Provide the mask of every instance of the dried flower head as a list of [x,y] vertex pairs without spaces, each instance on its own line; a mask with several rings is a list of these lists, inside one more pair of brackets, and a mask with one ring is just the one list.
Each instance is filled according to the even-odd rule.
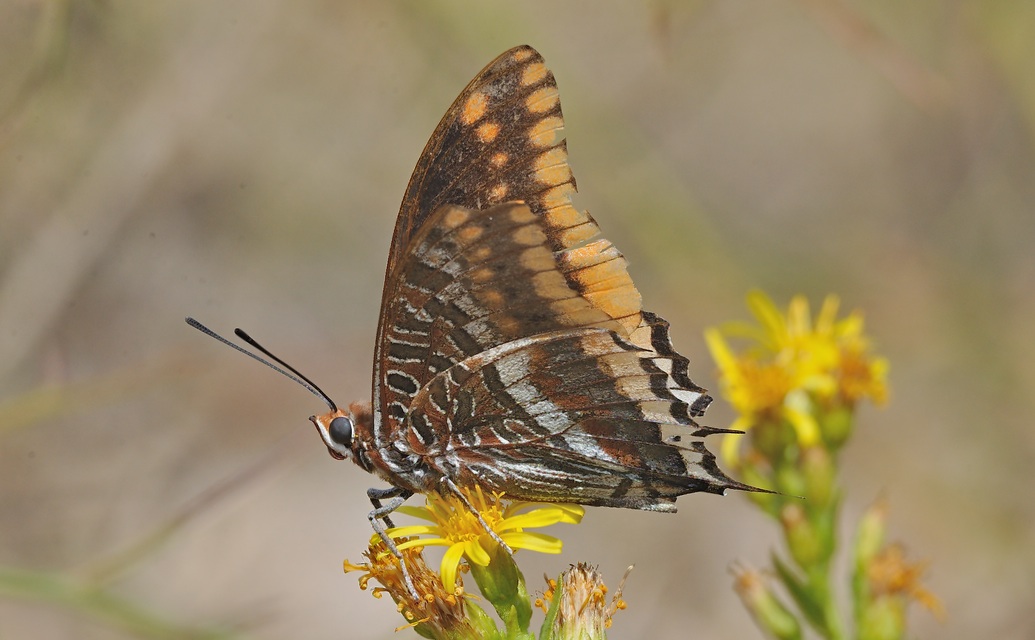
[[438,575],[428,567],[423,558],[421,546],[411,547],[401,552],[420,599],[416,603],[410,598],[399,560],[376,534],[371,537],[369,546],[363,555],[368,559],[366,563],[354,564],[344,560],[344,572],[360,571],[359,585],[362,590],[368,589],[370,580],[376,580],[382,586],[373,588],[372,593],[375,598],[380,598],[386,593],[395,601],[400,612],[411,626],[415,626],[428,637],[439,638],[474,631],[465,613],[462,581],[458,576],[455,585],[450,591],[445,589]]
[[611,627],[614,613],[627,607],[626,602],[622,598],[622,589],[632,567],[626,573],[614,594],[608,600],[608,590],[598,569],[583,562],[572,566],[562,574],[558,582],[546,577],[547,589],[535,604],[546,612],[555,611],[552,626],[554,633],[552,637],[575,640],[594,640],[606,638],[606,629]]

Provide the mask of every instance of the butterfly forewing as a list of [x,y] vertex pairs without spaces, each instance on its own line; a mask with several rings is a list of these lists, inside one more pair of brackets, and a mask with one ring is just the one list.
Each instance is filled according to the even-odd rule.
[[[439,352],[447,331],[452,337],[442,349],[468,356],[494,343],[484,323],[470,313],[470,294],[460,282],[440,294],[434,285],[448,274],[435,274],[435,264],[415,255],[421,230],[436,226],[427,221],[441,205],[450,204],[479,209],[504,201],[524,201],[534,213],[551,215],[557,234],[548,243],[553,250],[573,246],[599,233],[592,220],[572,208],[570,198],[575,188],[562,135],[563,121],[556,83],[539,54],[531,47],[517,47],[498,57],[474,78],[449,108],[428,143],[411,178],[398,217],[387,268],[374,367],[375,430],[383,443],[382,431],[393,427],[382,422],[386,415],[401,419],[412,392],[443,366],[456,361],[452,354]],[[505,244],[482,241],[480,251],[491,251],[497,265],[507,259]],[[555,282],[557,274],[543,274],[539,281],[565,291],[545,291],[548,296],[571,295],[566,284]],[[638,294],[620,265],[627,294],[636,296],[635,304],[621,305],[626,314],[638,312]],[[530,272],[520,266],[510,269],[510,287],[526,282],[517,278]],[[507,338],[538,328],[519,326],[509,317]],[[616,302],[605,292],[596,292],[598,305]],[[495,289],[495,296],[514,298],[505,286]],[[425,347],[430,350],[419,363],[412,354]],[[392,358],[405,352],[411,355],[396,367]],[[425,301],[414,299],[414,288],[423,290]],[[480,340],[471,340],[465,331],[482,334]],[[536,302],[523,296],[513,305]],[[626,323],[635,326],[639,319],[629,318]],[[576,313],[583,301],[573,301]],[[496,278],[497,283],[507,283],[509,278]],[[468,259],[478,261],[477,253]]]

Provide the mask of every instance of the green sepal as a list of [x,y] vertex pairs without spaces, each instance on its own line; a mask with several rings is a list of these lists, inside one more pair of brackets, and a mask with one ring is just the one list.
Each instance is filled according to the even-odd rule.
[[464,606],[467,617],[477,634],[475,638],[483,638],[495,640],[503,640],[504,637],[496,625],[494,620],[481,608],[468,599],[464,604]]
[[560,595],[563,591],[563,580],[564,574],[562,573],[557,579],[557,585],[554,591],[554,596],[549,607],[540,631],[539,640],[560,640],[556,635],[555,623],[558,614],[560,599]]
[[489,565],[481,566],[476,563],[470,563],[471,574],[485,599],[490,602],[505,625],[507,638],[522,638],[528,636],[528,628],[531,617],[531,604],[522,573],[509,553],[498,545],[491,544],[488,550],[490,557]]

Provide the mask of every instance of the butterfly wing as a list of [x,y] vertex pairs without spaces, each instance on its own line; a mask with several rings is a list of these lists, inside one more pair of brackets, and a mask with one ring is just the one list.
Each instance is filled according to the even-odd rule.
[[525,201],[536,214],[567,202],[575,188],[574,178],[568,165],[559,95],[553,74],[546,67],[542,56],[530,46],[518,46],[504,53],[486,66],[462,91],[440,121],[420,157],[406,190],[397,220],[388,261],[386,285],[409,247],[412,238],[435,210],[446,203],[477,209],[508,201]]
[[[432,137],[412,177],[396,227],[385,286],[375,359],[374,448],[403,451],[423,459],[461,486],[477,483],[527,500],[554,500],[672,511],[675,497],[691,491],[717,491],[741,486],[723,475],[699,438],[712,431],[693,422],[712,399],[687,376],[687,359],[671,349],[666,322],[643,310],[620,251],[602,237],[593,218],[571,206],[574,183],[560,131],[563,126],[554,79],[532,48],[521,47],[507,52],[483,70],[455,101]],[[397,478],[410,486],[421,485],[415,478]],[[398,476],[408,472],[401,464],[390,471]]]
[[[575,181],[568,164],[558,90],[552,73],[547,69],[541,56],[532,47],[522,46],[507,51],[484,68],[459,95],[440,122],[424,150],[410,180],[398,216],[388,260],[375,350],[373,384],[373,426],[375,446],[382,446],[407,408],[414,392],[436,372],[420,366],[431,362],[441,369],[460,360],[492,345],[484,340],[461,340],[449,348],[453,353],[432,352],[418,359],[417,351],[430,351],[435,338],[418,316],[442,312],[442,318],[457,323],[467,323],[462,316],[450,312],[456,301],[446,301],[447,308],[422,309],[406,299],[413,288],[433,289],[423,278],[444,277],[423,268],[415,254],[415,238],[425,229],[436,225],[429,219],[446,203],[479,210],[506,201],[524,201],[533,213],[580,220],[585,217],[572,209],[570,199],[575,190]],[[595,226],[571,230],[571,243],[580,232],[595,232]],[[635,326],[639,319],[625,321]],[[442,320],[434,330],[442,331]]]
[[[476,483],[526,500],[573,500],[584,503],[671,511],[676,496],[693,491],[719,491],[738,485],[722,474],[699,438],[712,431],[694,422],[712,399],[687,377],[688,360],[671,349],[667,322],[640,309],[640,298],[627,272],[625,260],[613,245],[599,237],[599,229],[587,214],[534,213],[524,203],[508,203],[479,211],[453,206],[440,207],[416,237],[402,267],[398,304],[414,310],[386,351],[395,390],[411,392],[408,403],[390,405],[389,413],[407,449],[461,486]],[[428,337],[417,349],[401,339],[412,334]],[[419,385],[416,376],[423,372],[430,379]]]

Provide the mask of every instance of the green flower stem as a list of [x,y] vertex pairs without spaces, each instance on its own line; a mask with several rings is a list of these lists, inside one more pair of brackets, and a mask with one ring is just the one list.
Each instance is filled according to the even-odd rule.
[[808,575],[809,588],[822,615],[823,627],[822,631],[827,640],[842,640],[846,638],[842,621],[835,602],[830,584],[830,562],[823,562],[809,568]]

